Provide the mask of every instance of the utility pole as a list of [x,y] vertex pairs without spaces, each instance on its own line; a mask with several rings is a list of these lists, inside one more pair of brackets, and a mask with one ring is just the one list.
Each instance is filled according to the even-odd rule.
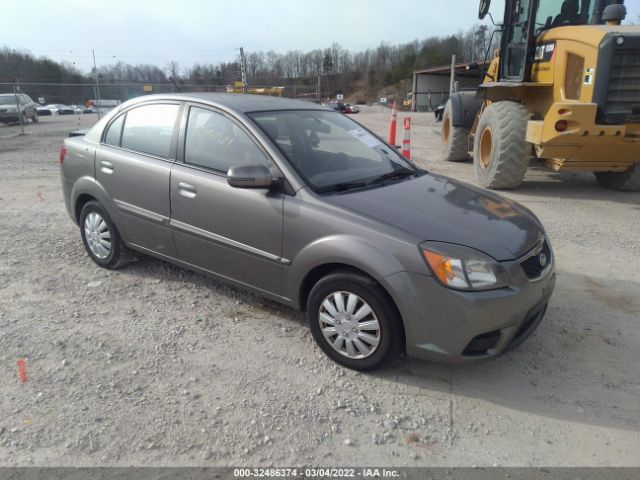
[[455,79],[455,74],[456,54],[452,55],[451,72],[450,84],[449,97],[454,93]]
[[243,47],[240,47],[240,60],[241,76],[241,80],[243,84],[242,91],[243,94],[247,93],[246,92],[247,87],[246,64],[246,60]]
[[100,121],[100,116],[101,102],[98,77],[98,72],[96,64],[95,53],[96,52],[92,49],[93,60],[94,66],[95,82],[96,90],[96,94],[98,102],[97,112],[98,114],[98,118]]

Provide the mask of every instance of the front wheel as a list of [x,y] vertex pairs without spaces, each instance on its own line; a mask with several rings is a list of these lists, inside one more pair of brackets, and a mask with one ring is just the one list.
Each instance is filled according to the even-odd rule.
[[346,367],[357,370],[369,370],[381,367],[395,357],[401,348],[402,340],[399,317],[396,309],[386,292],[374,280],[359,274],[345,271],[331,274],[320,280],[312,289],[307,305],[307,316],[312,334],[316,342],[326,355],[336,362]]
[[474,148],[473,155],[475,179],[478,184],[486,188],[495,189],[511,189],[520,185],[527,170],[531,153],[531,146],[526,141],[526,131],[529,118],[529,112],[523,105],[509,101],[494,102],[484,109],[479,120],[474,140]]
[[80,225],[81,235],[86,251],[95,263],[104,268],[111,269],[115,269],[125,265],[131,261],[132,255],[130,251],[126,248],[118,231],[115,225],[108,214],[98,202],[94,201],[89,201],[84,206],[81,212],[80,219]]
[[606,188],[622,191],[640,191],[640,164],[636,163],[624,172],[594,172],[598,184]]

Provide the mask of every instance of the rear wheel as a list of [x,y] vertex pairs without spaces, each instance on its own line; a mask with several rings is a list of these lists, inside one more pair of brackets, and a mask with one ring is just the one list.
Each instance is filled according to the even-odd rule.
[[640,164],[636,163],[624,172],[594,172],[598,184],[604,187],[615,190],[624,191],[640,191]]
[[451,101],[448,101],[443,114],[441,138],[442,138],[442,156],[445,161],[456,162],[465,161],[469,159],[468,150],[468,139],[469,131],[463,127],[457,127],[453,125],[453,117],[451,109]]
[[80,216],[80,225],[81,235],[86,251],[94,262],[103,268],[112,269],[117,269],[129,263],[132,259],[132,253],[126,248],[118,231],[115,225],[106,211],[97,201],[89,201],[83,206]]
[[525,138],[529,112],[523,105],[508,101],[492,103],[484,110],[480,118],[474,141],[474,170],[476,182],[483,187],[494,189],[507,189],[514,188],[520,185],[528,167],[531,149]]
[[394,305],[385,291],[373,280],[363,275],[347,271],[330,274],[319,281],[311,290],[307,305],[307,316],[312,334],[316,342],[326,355],[336,362],[346,367],[357,370],[369,370],[380,367],[395,357],[401,351],[402,335],[399,325],[400,320]]

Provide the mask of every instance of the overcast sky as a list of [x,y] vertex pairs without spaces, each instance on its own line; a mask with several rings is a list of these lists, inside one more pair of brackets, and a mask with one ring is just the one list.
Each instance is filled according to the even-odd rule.
[[[196,63],[215,63],[234,60],[238,47],[243,46],[247,52],[258,50],[284,52],[295,49],[307,51],[317,48],[326,48],[336,41],[351,52],[377,47],[381,42],[402,43],[435,35],[445,35],[466,30],[477,22],[478,0],[252,0],[230,1],[208,0],[2,0],[2,28],[0,32],[0,46],[29,50],[35,55],[73,63],[81,70],[88,71],[93,63],[91,52],[94,48],[98,66],[121,61],[134,64],[149,63],[162,67],[174,59],[184,68]],[[628,18],[637,22],[640,14],[640,0],[627,0]],[[504,0],[493,0],[491,9],[496,21],[500,21]]]

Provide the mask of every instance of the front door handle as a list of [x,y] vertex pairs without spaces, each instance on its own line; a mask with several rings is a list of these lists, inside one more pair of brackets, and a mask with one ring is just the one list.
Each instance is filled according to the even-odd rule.
[[197,195],[197,190],[195,186],[184,182],[180,182],[178,185],[179,194],[185,197],[189,198],[193,198]]
[[100,163],[101,165],[101,169],[104,173],[111,174],[112,174],[114,170],[113,164],[111,162],[102,160]]

